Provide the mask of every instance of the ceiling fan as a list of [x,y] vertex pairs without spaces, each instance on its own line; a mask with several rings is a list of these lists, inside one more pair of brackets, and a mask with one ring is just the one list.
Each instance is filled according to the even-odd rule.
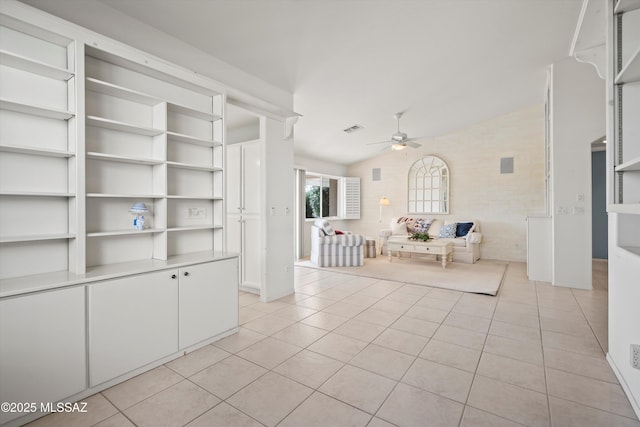
[[403,112],[399,112],[394,115],[397,121],[397,132],[391,135],[391,139],[379,142],[369,143],[366,145],[384,144],[382,143],[391,144],[391,149],[395,151],[399,151],[404,149],[408,146],[413,148],[417,148],[422,145],[415,142],[413,142],[420,138],[408,138],[406,133],[400,131],[400,119],[404,113]]

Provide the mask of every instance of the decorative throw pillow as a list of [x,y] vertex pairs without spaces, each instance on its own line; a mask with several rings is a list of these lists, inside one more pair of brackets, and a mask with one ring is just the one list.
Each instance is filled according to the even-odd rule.
[[402,216],[398,219],[397,224],[404,223],[407,227],[407,232],[412,233],[413,233],[413,224],[415,221],[415,219],[404,216]]
[[456,233],[456,237],[465,237],[472,229],[475,223],[471,222],[458,222],[457,224]]
[[335,234],[338,235],[342,235],[345,233],[339,230],[335,230]]
[[407,227],[405,222],[400,222],[402,223],[392,223],[391,226],[392,235],[407,235],[408,233]]
[[429,228],[431,225],[433,221],[433,219],[431,219],[417,218],[413,226],[413,228],[414,232],[419,233],[427,233]]
[[331,236],[336,234],[330,222],[326,220],[323,220],[322,223],[322,229],[327,236]]
[[439,236],[437,237],[442,238],[454,238],[456,237],[456,233],[457,223],[453,223],[451,224],[447,224],[443,225],[440,229]]
[[439,219],[434,219],[434,220],[428,230],[428,234],[429,234],[431,238],[438,238],[440,230],[443,224],[443,221]]

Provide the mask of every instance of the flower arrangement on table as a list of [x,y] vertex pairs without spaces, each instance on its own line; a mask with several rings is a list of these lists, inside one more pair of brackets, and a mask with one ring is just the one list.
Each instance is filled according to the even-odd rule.
[[428,233],[415,232],[411,234],[410,234],[408,238],[410,240],[417,240],[426,242],[427,241],[431,239],[431,238]]

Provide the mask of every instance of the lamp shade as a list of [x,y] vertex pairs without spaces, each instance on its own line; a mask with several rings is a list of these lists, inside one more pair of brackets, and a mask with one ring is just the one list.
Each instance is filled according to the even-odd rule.
[[392,150],[395,151],[400,151],[405,149],[407,145],[405,142],[394,142],[391,146]]
[[141,202],[136,202],[135,204],[131,206],[129,212],[135,214],[143,214],[148,213],[148,209],[145,203]]
[[379,202],[380,206],[389,206],[390,202],[388,198],[384,197],[382,197]]

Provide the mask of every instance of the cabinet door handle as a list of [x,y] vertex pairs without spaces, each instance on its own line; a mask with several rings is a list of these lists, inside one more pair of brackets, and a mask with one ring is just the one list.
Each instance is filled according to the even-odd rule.
[[189,272],[185,271],[184,274],[184,276],[189,276]]
[[177,275],[176,274],[172,274],[171,277],[171,279],[176,279],[177,277]]

